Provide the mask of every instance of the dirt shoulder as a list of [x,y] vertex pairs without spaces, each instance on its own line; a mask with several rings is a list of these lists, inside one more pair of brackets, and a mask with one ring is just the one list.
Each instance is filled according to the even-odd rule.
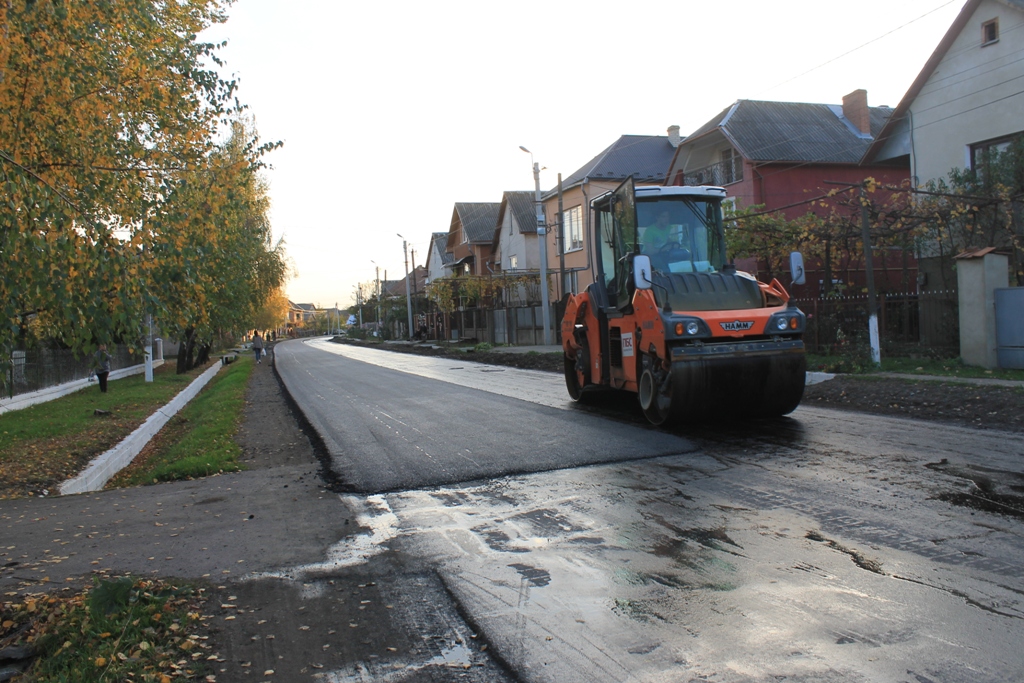
[[[914,380],[876,375],[841,375],[831,380],[808,386],[801,404],[875,414],[911,418],[983,429],[993,429],[1024,433],[1024,389],[1004,386],[964,384],[950,381]],[[399,352],[464,359],[499,365],[563,374],[563,361],[561,354],[543,353],[512,353],[496,350],[464,352],[424,345],[414,346],[352,342],[346,342]]]

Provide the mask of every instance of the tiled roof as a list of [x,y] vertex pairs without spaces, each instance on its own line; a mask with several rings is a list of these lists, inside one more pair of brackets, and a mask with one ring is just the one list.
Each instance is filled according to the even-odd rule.
[[[475,203],[463,202],[455,204],[455,211],[460,221],[469,243],[492,242],[498,214],[500,203]],[[453,223],[456,218],[453,214]]]
[[[563,190],[580,183],[586,178],[593,180],[624,180],[631,175],[638,183],[649,184],[662,184],[675,151],[667,136],[652,136],[624,135],[562,181]],[[545,193],[545,197],[550,196],[555,192],[554,188]]]
[[436,232],[432,234],[431,243],[432,249],[436,250],[439,256],[442,265],[448,265],[453,261],[453,257],[452,253],[446,251],[448,233],[440,232]]
[[716,129],[722,130],[744,158],[755,161],[780,161],[834,163],[858,163],[893,111],[890,107],[869,107],[871,135],[861,134],[851,122],[843,116],[841,105],[739,100],[686,138],[685,142],[692,142]]
[[[504,191],[501,207],[503,211],[510,211],[518,225],[519,234],[535,234],[537,229],[537,223],[534,191]],[[502,220],[501,212],[499,212],[498,220],[499,227]]]

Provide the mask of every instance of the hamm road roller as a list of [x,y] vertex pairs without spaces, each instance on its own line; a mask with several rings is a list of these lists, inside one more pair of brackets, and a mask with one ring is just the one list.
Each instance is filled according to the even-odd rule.
[[[803,340],[806,319],[777,278],[767,284],[735,268],[727,257],[721,204],[727,193],[721,186],[635,187],[631,178],[618,188],[591,202],[596,281],[579,294],[569,295],[561,325],[567,390],[575,401],[585,401],[599,390],[619,390],[635,393],[649,422],[667,426],[718,419],[780,416],[795,410],[804,393],[806,364]],[[796,251],[790,257],[793,283],[803,284],[803,257]]]

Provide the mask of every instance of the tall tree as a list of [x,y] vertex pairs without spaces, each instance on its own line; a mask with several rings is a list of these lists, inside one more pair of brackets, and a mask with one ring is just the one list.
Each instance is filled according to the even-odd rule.
[[231,0],[102,0],[94,2],[51,0],[6,0],[0,4],[0,181],[6,204],[0,220],[0,350],[9,349],[31,316],[39,315],[50,335],[79,352],[114,337],[137,345],[144,315],[157,304],[144,271],[151,262],[151,219],[165,210],[170,190],[182,175],[203,164],[214,146],[218,128],[236,108],[234,82],[222,80],[215,70],[217,46],[196,40],[202,30],[225,19],[224,10]]

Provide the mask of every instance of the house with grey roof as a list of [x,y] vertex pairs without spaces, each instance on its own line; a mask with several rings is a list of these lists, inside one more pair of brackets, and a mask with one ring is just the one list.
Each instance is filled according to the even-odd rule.
[[881,182],[899,186],[908,176],[907,164],[898,158],[864,165],[862,159],[894,111],[888,106],[869,107],[866,90],[857,90],[844,97],[841,104],[825,104],[738,100],[692,133],[677,147],[667,171],[669,185],[712,185],[725,187],[729,196],[740,208],[763,204],[767,210],[778,209],[791,218],[810,212],[809,200],[835,188],[825,181],[859,183],[870,176]]
[[[505,191],[502,197],[493,238],[493,257],[496,272],[500,271],[502,275],[539,274],[540,258],[540,246],[537,233],[536,206],[536,193],[532,191]],[[518,285],[506,289],[503,293],[506,302],[514,305],[524,303],[532,299],[532,291],[524,286]]]
[[494,234],[500,203],[486,203],[458,202],[454,207],[446,243],[446,251],[451,253],[453,257],[452,262],[445,267],[454,275],[490,275],[494,269],[492,253]]
[[543,206],[547,228],[546,243],[549,273],[549,293],[554,300],[562,299],[567,292],[578,293],[594,281],[592,241],[586,237],[592,232],[588,207],[592,199],[613,189],[627,178],[632,177],[637,185],[661,185],[665,183],[666,170],[681,139],[678,126],[671,126],[666,136],[639,135],[623,135],[562,180],[561,188],[555,187],[542,194]]
[[495,269],[505,272],[530,271],[536,272],[539,267],[539,247],[537,243],[537,225],[535,203],[535,191],[507,191],[503,193],[493,235],[493,250]]
[[451,267],[446,268],[454,261],[453,255],[447,251],[447,232],[433,232],[431,238],[429,252],[427,260],[427,283],[451,274]]

